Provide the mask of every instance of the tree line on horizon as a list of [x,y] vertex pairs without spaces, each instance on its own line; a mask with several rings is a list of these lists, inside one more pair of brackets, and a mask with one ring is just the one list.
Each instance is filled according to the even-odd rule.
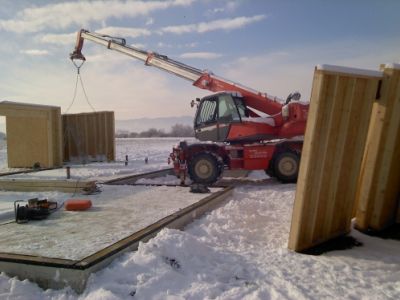
[[174,124],[168,132],[162,129],[151,128],[145,131],[140,132],[118,131],[116,133],[116,138],[135,138],[140,137],[144,138],[155,137],[194,137],[194,130],[191,126],[182,124]]

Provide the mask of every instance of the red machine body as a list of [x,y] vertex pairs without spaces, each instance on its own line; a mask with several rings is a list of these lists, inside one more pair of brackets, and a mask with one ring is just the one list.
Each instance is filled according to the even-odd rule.
[[171,59],[164,55],[147,51],[126,45],[125,39],[112,37],[80,29],[74,51],[70,56],[71,60],[86,60],[81,52],[85,39],[92,41],[142,61],[149,66],[153,66],[190,81],[194,86],[217,93],[191,103],[198,106],[194,123],[195,136],[202,141],[210,141],[215,143],[196,143],[190,144],[183,142],[173,149],[169,159],[172,160],[176,174],[184,179],[187,173],[194,182],[209,184],[215,182],[225,169],[265,170],[269,175],[274,176],[284,182],[296,182],[302,145],[301,141],[289,139],[304,135],[308,111],[308,104],[290,101],[299,99],[300,93],[291,93],[285,101],[214,75],[208,71],[203,71]]

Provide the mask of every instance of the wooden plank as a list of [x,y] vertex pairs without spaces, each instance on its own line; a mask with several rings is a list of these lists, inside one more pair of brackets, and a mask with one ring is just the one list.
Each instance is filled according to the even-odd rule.
[[130,175],[117,178],[113,179],[103,182],[103,184],[118,185],[125,185],[134,184],[138,179],[147,178],[154,178],[161,177],[167,175],[173,175],[174,173],[173,168],[167,168],[169,169],[165,169],[139,174]]
[[346,70],[339,72],[334,72],[330,70],[315,69],[310,107],[305,136],[292,219],[288,248],[298,251],[302,251],[343,234],[349,232],[355,193],[355,188],[361,163],[372,105],[378,88],[379,76],[368,76],[364,74],[346,73]]
[[0,179],[0,190],[17,191],[54,191],[71,192],[75,192],[84,190],[89,190],[94,189],[96,185],[96,181],[67,180],[45,180],[23,179]]
[[[345,141],[341,130],[335,130],[342,126],[346,128],[349,120],[349,117],[337,118],[333,117],[344,113],[343,112],[349,107],[345,107],[352,102],[340,101],[337,100],[346,97],[350,98],[355,85],[356,80],[354,79],[349,80],[344,77],[336,76],[336,85],[334,89],[334,94],[332,99],[327,101],[332,102],[332,106],[329,111],[330,113],[325,123],[330,129],[330,135],[326,137],[324,164],[324,165],[321,164],[323,169],[327,170],[332,176],[322,176],[320,186],[318,197],[322,198],[326,195],[333,194],[333,199],[337,198],[334,196],[338,181],[340,169],[336,163],[343,154]],[[314,226],[312,234],[313,237],[327,236],[331,229],[333,216],[332,212],[337,204],[336,201],[327,201],[325,202],[319,202],[319,208],[316,214],[316,222],[323,225],[321,226]],[[318,242],[311,239],[311,242]]]
[[46,166],[53,165],[54,162],[56,158],[55,156],[54,149],[55,149],[54,145],[54,141],[56,137],[53,132],[54,125],[55,125],[54,116],[51,111],[50,111],[48,115],[47,122],[47,159]]
[[[301,162],[300,166],[296,192],[296,198],[303,198],[310,193],[310,188],[309,181],[305,180],[310,177],[314,177],[313,173],[315,169],[311,167],[311,163],[304,163],[311,161],[312,157],[319,154],[313,149],[316,149],[315,141],[319,141],[321,137],[321,131],[317,130],[317,124],[321,122],[319,119],[323,115],[316,112],[325,111],[324,106],[328,103],[326,102],[313,100],[310,102],[309,113],[306,128],[306,141],[303,145]],[[289,249],[298,249],[300,232],[304,234],[304,238],[311,238],[305,236],[304,232],[310,232],[313,228],[307,229],[307,223],[303,222],[303,218],[315,215],[315,206],[313,202],[301,201],[296,200],[294,204],[291,225],[289,244]],[[314,72],[312,91],[311,95],[311,99],[319,99],[325,97],[326,92],[327,90],[328,78]]]
[[9,101],[3,101],[1,102],[0,103],[0,109],[12,109],[19,110],[38,111],[48,111],[59,108],[58,106],[43,105],[39,104],[26,103]]
[[400,68],[395,68],[389,66],[384,68],[384,77],[382,82],[381,97],[374,105],[362,166],[357,192],[356,221],[356,228],[365,231],[377,231],[382,230],[396,222],[397,218],[396,212],[399,206],[400,184],[400,169],[397,164],[400,160],[400,116],[398,112],[400,111]]
[[2,101],[0,104],[0,115],[8,117],[29,118],[48,118],[48,114],[59,107],[53,106],[41,105],[15,102],[7,101]]
[[[397,201],[397,211],[395,223],[400,223],[400,196],[399,194]],[[400,182],[397,184],[400,185]]]
[[49,186],[72,186],[85,187],[85,186],[94,184],[96,182],[93,180],[88,181],[84,180],[74,180],[70,179],[60,180],[54,180],[22,179],[12,179],[1,178],[0,183],[8,183],[17,185],[21,184],[22,185],[28,184],[34,186],[44,186],[42,185]]
[[43,171],[52,170],[60,168],[61,167],[52,167],[54,168],[49,168],[31,169],[27,169],[16,171],[0,173],[0,177],[8,176],[12,175],[21,174],[37,172]]
[[0,115],[3,116],[9,117],[28,118],[47,118],[48,114],[48,112],[46,111],[30,111],[18,109],[11,109],[1,108],[0,111]]
[[51,267],[72,268],[78,262],[74,260],[56,258],[44,257],[28,255],[9,253],[0,253],[0,261],[13,262],[13,263],[39,265]]
[[106,156],[106,160],[109,154],[110,148],[111,150],[111,145],[109,145],[110,138],[109,134],[109,130],[108,129],[110,124],[109,123],[109,118],[107,118],[107,115],[103,114],[103,121],[105,125],[104,138],[104,152]]
[[53,126],[53,136],[54,134],[53,150],[55,157],[53,163],[53,165],[57,166],[61,166],[63,162],[63,134],[61,116],[61,108],[57,108],[57,109],[52,111],[54,123]]
[[[349,113],[353,116],[351,119],[353,124],[350,126],[347,133],[348,135],[346,142],[346,151],[343,156],[342,167],[343,172],[340,175],[340,179],[338,187],[338,198],[345,194],[346,201],[341,202],[344,206],[339,206],[337,210],[339,213],[338,217],[334,219],[336,225],[333,228],[341,232],[346,231],[346,232],[350,231],[351,219],[353,215],[353,209],[355,202],[355,198],[357,183],[359,176],[365,143],[371,112],[372,105],[365,105],[365,99],[375,99],[377,92],[377,86],[378,82],[374,82],[377,84],[372,84],[366,79],[359,79],[360,84],[355,91],[355,98],[353,110]],[[346,214],[340,213],[342,210],[346,212]]]
[[116,151],[115,132],[115,116],[114,114],[110,114],[109,116],[110,120],[110,124],[109,128],[110,132],[110,140],[109,144],[112,145],[111,150],[111,151],[108,156],[108,160],[110,161],[114,161],[116,157]]
[[70,194],[86,192],[88,189],[79,188],[71,187],[55,187],[49,186],[51,187],[45,186],[40,186],[36,187],[28,186],[18,186],[14,187],[9,187],[5,188],[0,186],[0,190],[10,191],[23,192],[41,192],[52,191],[56,191],[64,193],[70,193]]

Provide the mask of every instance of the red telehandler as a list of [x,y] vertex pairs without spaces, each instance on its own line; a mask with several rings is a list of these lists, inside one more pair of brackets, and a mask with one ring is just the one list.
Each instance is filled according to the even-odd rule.
[[187,173],[193,182],[203,184],[211,184],[218,180],[224,169],[265,170],[268,175],[275,177],[282,182],[296,182],[298,173],[301,152],[303,141],[298,138],[304,135],[309,105],[292,100],[299,100],[300,96],[299,92],[291,93],[284,101],[217,76],[208,71],[203,71],[171,59],[166,56],[153,52],[146,51],[127,45],[125,39],[92,32],[83,29],[78,32],[77,40],[74,51],[70,55],[71,60],[86,60],[81,51],[85,40],[89,40],[142,61],[148,66],[153,66],[190,81],[194,86],[217,93],[205,97],[201,99],[192,100],[192,106],[197,106],[194,122],[195,137],[199,140],[208,142],[187,143],[183,141],[175,147],[170,155],[176,175],[184,179]]

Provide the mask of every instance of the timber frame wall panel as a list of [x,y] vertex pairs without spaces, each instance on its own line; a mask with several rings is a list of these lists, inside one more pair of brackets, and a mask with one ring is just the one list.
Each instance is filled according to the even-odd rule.
[[40,167],[54,167],[62,165],[62,150],[61,113],[60,107],[20,103],[14,102],[4,101],[0,103],[0,115],[6,116],[7,145],[8,161],[8,167],[13,168],[21,168],[32,167],[36,163],[40,163]]
[[316,68],[314,75],[310,107],[303,147],[289,239],[289,248],[296,251],[303,251],[331,239],[349,232],[357,181],[363,154],[364,146],[367,134],[372,105],[376,97],[379,81],[382,77],[382,72],[350,69],[323,65]]
[[373,109],[361,171],[357,194],[356,219],[356,228],[365,231],[380,231],[393,224],[400,221],[397,216],[400,212],[399,202],[400,192],[400,80],[400,65],[384,65],[384,77],[382,83],[382,89],[381,98],[374,103]]
[[62,115],[63,132],[65,137],[64,142],[64,161],[77,161],[81,162],[100,161],[111,161],[115,160],[115,125],[114,112],[110,111],[103,111],[105,112],[100,112],[73,114],[68,114]]

